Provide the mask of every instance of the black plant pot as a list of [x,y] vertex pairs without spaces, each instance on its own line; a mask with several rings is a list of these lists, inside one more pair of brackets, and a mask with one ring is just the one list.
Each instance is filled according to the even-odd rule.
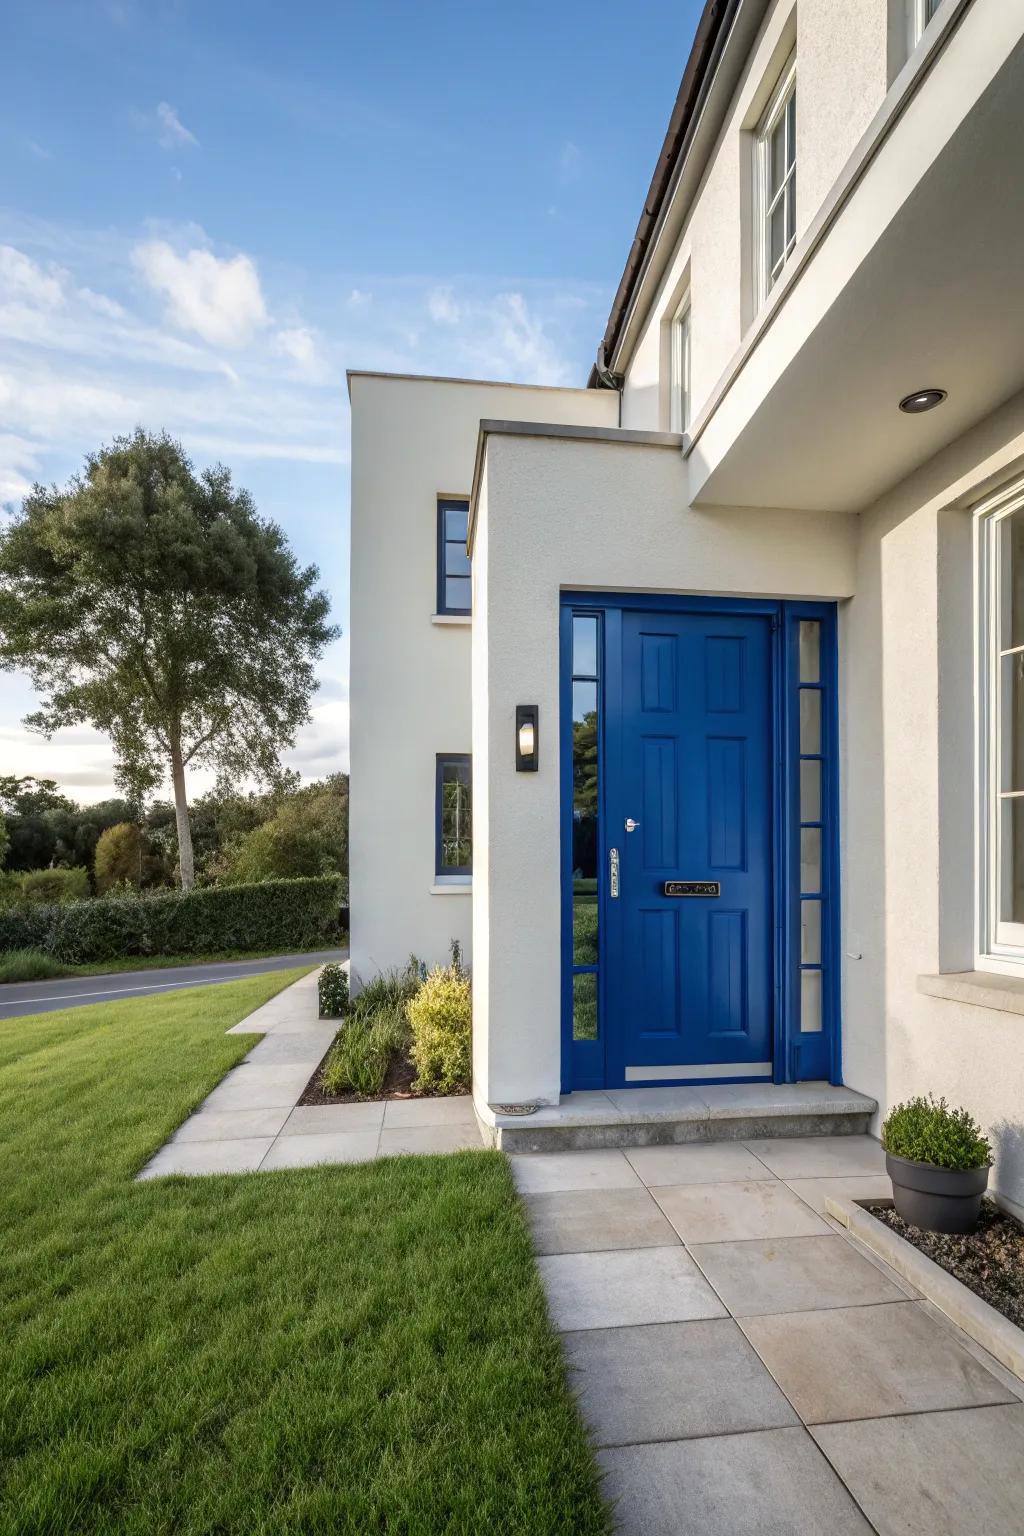
[[946,1233],[966,1234],[974,1230],[980,1213],[982,1198],[987,1186],[989,1171],[988,1165],[966,1170],[949,1169],[887,1153],[885,1166],[892,1181],[895,1210],[904,1221],[921,1229]]

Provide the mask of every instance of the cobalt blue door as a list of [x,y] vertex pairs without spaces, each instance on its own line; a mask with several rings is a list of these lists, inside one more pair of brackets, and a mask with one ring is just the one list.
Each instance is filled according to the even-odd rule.
[[705,612],[624,612],[615,656],[607,658],[617,686],[609,688],[605,722],[607,765],[604,842],[609,863],[606,1072],[609,1083],[629,1084],[772,1077],[773,1008],[772,881],[773,776],[771,618],[759,615]]

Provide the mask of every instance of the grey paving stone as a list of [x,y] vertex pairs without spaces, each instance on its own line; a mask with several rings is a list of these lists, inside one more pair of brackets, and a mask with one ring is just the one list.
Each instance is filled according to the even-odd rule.
[[657,1187],[651,1193],[684,1241],[691,1244],[774,1237],[797,1237],[829,1234],[829,1227],[809,1206],[783,1184],[774,1179],[770,1182],[735,1183]]
[[904,1293],[840,1236],[815,1236],[692,1245],[691,1253],[735,1317],[905,1300]]
[[1019,1536],[1024,1526],[1024,1404],[867,1420],[815,1427],[812,1433],[881,1536],[913,1536],[926,1530],[929,1536]]
[[705,1321],[582,1331],[563,1335],[563,1346],[580,1409],[597,1446],[619,1445],[731,1433],[798,1424],[797,1416],[732,1318]]
[[762,1180],[770,1182],[776,1177],[750,1151],[738,1143],[723,1142],[677,1146],[670,1145],[629,1149],[626,1153],[628,1161],[646,1185],[650,1186]]
[[266,1109],[214,1111],[200,1110],[186,1120],[171,1139],[171,1144],[232,1140],[242,1138],[275,1138],[287,1120],[289,1112],[286,1106]]
[[787,1179],[788,1187],[805,1201],[820,1215],[825,1215],[825,1198],[830,1195],[847,1198],[858,1201],[872,1201],[892,1198],[891,1181],[885,1173],[879,1174],[857,1174],[835,1177]]
[[284,1122],[280,1134],[285,1137],[300,1135],[363,1131],[373,1129],[379,1130],[383,1122],[383,1102],[360,1102],[351,1104],[318,1106],[295,1106]]
[[310,1037],[305,1033],[286,1034],[265,1036],[254,1048],[245,1059],[245,1065],[305,1068],[310,1075],[333,1043],[334,1031],[329,1031],[324,1038],[318,1035]]
[[477,1125],[472,1097],[467,1095],[458,1096],[396,1100],[388,1100],[384,1106],[384,1125],[388,1130],[453,1125]]
[[672,1246],[679,1242],[678,1236],[645,1189],[611,1189],[607,1190],[559,1191],[526,1195],[524,1200],[536,1251],[545,1254]]
[[201,1106],[205,1110],[228,1110],[293,1107],[310,1076],[304,1068],[243,1066],[231,1070]]
[[380,1134],[379,1155],[420,1155],[443,1154],[463,1150],[482,1150],[484,1145],[482,1136],[476,1124],[462,1124],[438,1125],[404,1129],[389,1129],[386,1123]]
[[681,1245],[676,1247],[542,1256],[537,1261],[555,1328],[566,1330],[621,1327],[639,1324],[682,1321],[725,1316],[725,1309]]
[[871,1536],[871,1528],[804,1428],[792,1427],[741,1434],[603,1450],[597,1458],[605,1475],[605,1495],[614,1503],[618,1529],[622,1536]]
[[162,1148],[140,1174],[140,1180],[175,1174],[196,1175],[255,1172],[273,1144],[272,1137],[259,1138],[242,1138],[220,1141],[188,1143],[170,1142]]
[[640,1180],[620,1150],[602,1150],[512,1155],[510,1162],[516,1185],[522,1193],[592,1189],[643,1188]]
[[1010,1400],[1010,1394],[986,1368],[908,1299],[891,1305],[863,1306],[742,1319],[743,1330],[805,1423],[819,1423],[1001,1403]]
[[371,1130],[279,1137],[269,1150],[261,1166],[263,1172],[275,1169],[306,1167],[321,1164],[342,1164],[374,1160],[377,1153],[378,1131]]
[[746,1142],[747,1147],[777,1176],[786,1180],[804,1178],[832,1177],[885,1173],[885,1155],[879,1143],[867,1135],[766,1138]]

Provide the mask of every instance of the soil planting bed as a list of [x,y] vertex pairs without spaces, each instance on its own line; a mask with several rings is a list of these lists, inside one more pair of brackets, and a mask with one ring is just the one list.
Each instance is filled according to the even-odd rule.
[[416,1092],[413,1086],[417,1070],[408,1056],[400,1055],[392,1059],[381,1092],[375,1095],[365,1096],[353,1092],[339,1093],[330,1093],[322,1085],[321,1076],[326,1054],[312,1075],[298,1101],[299,1106],[337,1105],[361,1102],[379,1102],[384,1100],[443,1097],[448,1095],[425,1094]]
[[1017,1326],[1024,1328],[1024,1225],[986,1199],[976,1231],[966,1236],[925,1231],[904,1222],[890,1206],[868,1206],[871,1213]]

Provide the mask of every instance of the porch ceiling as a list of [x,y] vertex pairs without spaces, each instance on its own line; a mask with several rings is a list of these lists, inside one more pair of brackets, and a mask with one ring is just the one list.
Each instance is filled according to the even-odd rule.
[[[746,357],[721,400],[697,430],[689,460],[697,505],[765,506],[853,511],[863,508],[1024,386],[1024,185],[1020,170],[1020,146],[1024,141],[1024,44],[1004,38],[1001,64],[971,30],[980,13],[995,21],[992,6],[972,6],[921,91],[891,131],[790,290],[758,344]],[[948,390],[947,402],[926,415],[905,415],[897,409],[901,397],[928,386]],[[943,127],[944,103],[955,122]],[[901,198],[900,181],[915,189]]]

